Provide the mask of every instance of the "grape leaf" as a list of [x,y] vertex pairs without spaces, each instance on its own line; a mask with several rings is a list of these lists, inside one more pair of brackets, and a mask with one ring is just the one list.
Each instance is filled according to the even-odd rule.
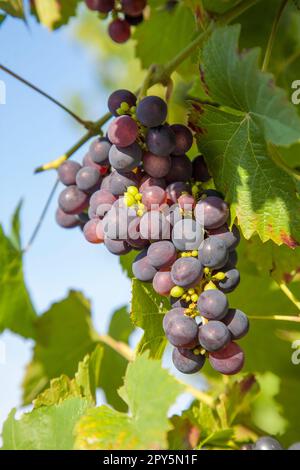
[[216,30],[208,41],[203,52],[203,62],[204,78],[211,97],[223,106],[223,110],[209,105],[200,106],[196,104],[191,114],[191,122],[197,132],[198,148],[203,152],[217,187],[226,194],[226,199],[230,202],[233,218],[237,217],[245,238],[249,239],[256,232],[264,242],[270,239],[279,245],[284,244],[294,248],[300,240],[300,202],[297,197],[294,180],[273,162],[269,153],[268,143],[287,147],[300,139],[300,120],[295,109],[288,101],[284,91],[274,86],[271,74],[263,74],[258,67],[259,50],[255,49],[242,54],[238,52],[238,42],[240,27],[237,25]]
[[279,246],[270,241],[262,244],[261,240],[256,236],[250,239],[245,245],[244,254],[247,258],[257,266],[258,270],[269,272],[277,282],[290,282],[300,268],[300,248],[298,247],[292,250],[285,245]]
[[[107,402],[119,411],[126,411],[127,407],[123,400],[122,401],[117,391],[122,384],[128,362],[119,354],[107,345],[104,345],[104,353],[101,367],[100,376],[98,384],[104,390]],[[127,308],[128,307],[123,307],[115,312],[112,317],[109,328],[108,334],[117,341],[121,341],[127,344],[129,337],[133,330],[133,328]]]
[[6,19],[6,15],[4,15],[0,14],[0,27],[1,25],[4,21]]
[[13,16],[17,18],[24,19],[24,15],[23,0],[0,0],[0,9],[4,11],[9,15]]
[[[171,12],[152,9],[149,20],[143,22],[136,30],[133,37],[136,41],[136,55],[141,61],[142,67],[145,69],[154,63],[163,65],[174,57],[174,56],[188,45],[196,32],[196,23],[191,10],[186,6],[182,4],[177,4]],[[186,60],[177,70],[180,74],[187,74],[190,76],[194,68],[196,69],[190,60]]]
[[35,408],[42,406],[49,406],[58,404],[70,397],[77,397],[86,398],[92,406],[96,401],[96,390],[99,379],[103,354],[103,349],[99,344],[92,353],[91,355],[87,355],[78,365],[78,370],[73,379],[71,379],[65,375],[63,375],[50,381],[50,387],[40,394],[33,402]]
[[68,23],[71,17],[75,16],[77,7],[81,0],[68,0],[67,2],[60,0],[35,0],[34,4],[33,11],[37,18],[43,25],[52,30],[57,29],[62,26]]
[[79,361],[87,354],[91,353],[94,349],[97,343],[97,336],[91,324],[90,307],[89,302],[78,292],[71,291],[68,297],[60,302],[53,304],[51,308],[39,318],[36,323],[37,333],[32,362],[27,367],[25,377],[23,381],[23,398],[24,404],[31,403],[32,400],[47,387],[51,379],[58,377],[62,374],[72,377],[75,373],[77,369]]
[[138,252],[134,250],[133,250],[128,253],[129,254],[123,255],[121,255],[119,261],[120,259],[120,264],[124,273],[130,278],[133,278],[134,276],[132,270],[132,264]]
[[149,349],[150,356],[156,359],[160,359],[162,356],[166,346],[167,342],[162,326],[163,316],[170,308],[168,300],[156,294],[150,284],[143,283],[133,278],[132,285],[131,318],[134,325],[143,329],[144,330],[144,334],[137,348],[138,355]]
[[123,387],[119,391],[120,395],[129,407],[130,415],[124,414],[105,406],[89,410],[82,418],[76,427],[76,448],[90,450],[94,449],[117,450],[161,449],[167,447],[167,432],[172,428],[167,416],[168,411],[183,387],[171,377],[166,370],[162,369],[159,362],[150,359],[143,355],[137,358],[135,362],[128,365]]
[[73,434],[75,425],[79,419],[86,411],[89,405],[88,400],[80,398],[69,398],[60,404],[41,407],[25,414],[18,421],[15,417],[16,409],[12,410],[4,424],[2,433],[3,445],[2,450],[73,450],[74,438]]
[[27,338],[34,338],[36,334],[35,328],[36,314],[24,282],[24,278],[22,266],[22,254],[20,250],[20,226],[19,217],[20,205],[13,216],[12,229],[13,236],[10,238],[6,236],[0,225],[0,289],[1,293],[0,300],[0,333],[7,328],[14,332]]
[[226,12],[228,10],[233,7],[237,4],[240,3],[240,0],[203,0],[204,7],[209,11],[221,14]]

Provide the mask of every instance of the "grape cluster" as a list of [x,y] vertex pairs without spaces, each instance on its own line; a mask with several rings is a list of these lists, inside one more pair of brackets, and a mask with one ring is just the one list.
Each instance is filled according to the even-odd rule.
[[140,24],[144,19],[143,12],[147,4],[147,0],[123,0],[119,1],[113,0],[85,0],[87,7],[91,10],[99,12],[102,18],[106,18],[110,14],[112,19],[108,27],[108,33],[112,40],[117,43],[124,43],[131,37],[131,27]]
[[166,102],[157,96],[146,96],[138,101],[135,95],[127,90],[117,90],[108,98],[108,107],[114,118],[110,124],[106,136],[94,140],[83,160],[83,165],[70,161],[63,162],[58,171],[60,181],[67,186],[60,195],[56,221],[65,228],[81,225],[86,239],[92,243],[103,243],[110,252],[120,256],[132,250],[139,251],[132,264],[132,270],[135,277],[144,282],[151,282],[154,290],[160,295],[170,297],[171,309],[164,317],[163,326],[167,338],[174,347],[173,360],[175,367],[183,373],[191,374],[201,370],[207,356],[212,367],[223,374],[234,374],[240,371],[244,362],[243,351],[236,342],[247,333],[249,326],[247,317],[242,311],[229,307],[226,294],[232,292],[240,282],[239,272],[236,268],[237,258],[236,248],[240,238],[238,228],[234,225],[229,229],[229,207],[218,190],[202,188],[211,179],[203,157],[199,155],[192,162],[186,155],[193,145],[193,136],[189,128],[181,124],[169,125],[166,120],[168,111]]
[[[247,444],[243,446],[241,450],[284,450],[282,446],[279,441],[274,438],[270,436],[263,436],[258,439],[254,444]],[[288,450],[300,450],[300,442],[296,442],[289,447]]]

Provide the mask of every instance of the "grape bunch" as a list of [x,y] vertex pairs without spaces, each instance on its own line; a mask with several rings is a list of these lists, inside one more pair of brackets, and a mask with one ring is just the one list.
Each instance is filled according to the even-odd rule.
[[[279,441],[274,438],[270,436],[263,436],[258,439],[254,444],[247,444],[243,446],[241,450],[284,450],[282,446]],[[296,442],[289,447],[288,450],[300,450],[300,442]]]
[[144,20],[144,16],[143,12],[147,4],[147,0],[123,0],[119,1],[113,0],[85,0],[86,5],[90,10],[99,12],[102,18],[106,18],[110,14],[112,19],[108,27],[108,33],[112,40],[117,43],[124,43],[131,37],[131,27],[137,26]]
[[214,189],[204,189],[211,179],[203,155],[198,155],[192,162],[186,154],[193,146],[193,135],[187,126],[180,124],[170,124],[166,121],[168,110],[166,102],[157,96],[149,96],[139,99],[128,90],[117,90],[108,98],[108,107],[114,118],[110,124],[106,136],[96,139],[92,144],[81,165],[72,161],[63,162],[58,171],[60,181],[67,186],[59,196],[59,205],[56,218],[59,225],[68,228],[81,225],[86,240],[96,244],[103,243],[110,252],[117,255],[122,255],[134,250],[138,252],[132,264],[132,270],[135,277],[141,281],[151,283],[155,292],[170,298],[171,310],[164,316],[163,327],[167,338],[173,346],[173,363],[178,370],[187,374],[198,372],[207,358],[214,369],[224,374],[234,374],[240,371],[244,362],[244,353],[236,341],[245,336],[249,328],[248,318],[241,310],[230,308],[226,294],[232,292],[240,283],[236,249],[240,239],[239,230],[235,225],[229,228],[229,208],[222,195]]

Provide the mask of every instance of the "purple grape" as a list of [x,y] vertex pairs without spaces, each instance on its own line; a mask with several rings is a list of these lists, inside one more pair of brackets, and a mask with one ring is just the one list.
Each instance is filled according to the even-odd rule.
[[193,351],[189,349],[179,348],[173,348],[172,359],[174,365],[176,369],[185,374],[193,374],[200,371],[204,365],[205,361],[205,355],[196,355]]
[[104,242],[106,247],[111,253],[119,256],[122,255],[126,254],[131,251],[131,247],[128,245],[126,241],[122,240],[112,240],[107,237],[104,237]]
[[171,305],[174,309],[177,308],[181,308],[185,309],[188,308],[188,303],[183,299],[178,298],[170,297],[170,301]]
[[277,450],[283,450],[283,449],[280,443],[275,439],[269,436],[264,436],[260,438],[256,441],[253,450],[259,451],[258,450],[268,451]]
[[168,174],[171,168],[171,156],[157,156],[150,152],[146,152],[143,157],[143,167],[147,174],[155,178],[162,178]]
[[128,90],[124,89],[120,89],[115,91],[109,96],[108,103],[108,108],[111,113],[115,116],[118,116],[117,110],[118,110],[123,102],[128,104],[130,108],[136,105],[136,97],[133,93]]
[[166,189],[167,197],[170,202],[177,203],[179,198],[184,192],[188,192],[190,188],[189,187],[188,183],[183,181],[178,181],[172,183],[168,185]]
[[128,234],[128,229],[130,221],[134,219],[136,215],[134,210],[129,208],[120,208],[113,206],[107,213],[103,219],[103,226],[105,235],[109,238],[115,240],[127,240]]
[[210,236],[212,235],[217,237],[218,238],[223,240],[226,244],[227,248],[229,251],[233,251],[238,245],[240,241],[240,233],[236,225],[233,225],[231,232],[230,230],[226,224],[217,229],[213,229],[208,231],[208,232]]
[[225,242],[221,240],[214,236],[204,239],[200,246],[199,251],[198,257],[203,266],[208,267],[212,269],[218,269],[222,267],[228,260],[229,254]]
[[60,208],[67,214],[78,214],[87,209],[89,201],[89,196],[84,192],[79,189],[75,185],[71,185],[64,189],[61,193],[58,200]]
[[244,362],[244,353],[238,344],[232,342],[225,346],[222,350],[215,352],[209,354],[209,361],[212,367],[217,371],[225,375],[233,375],[238,373],[243,368]]
[[224,271],[225,272],[235,268],[238,261],[238,256],[236,250],[229,252],[229,255],[227,263],[223,266],[222,267],[222,271]]
[[109,35],[114,42],[119,43],[125,43],[130,37],[131,33],[130,29],[130,25],[124,20],[119,19],[115,19],[110,23],[108,27],[108,31]]
[[198,345],[198,326],[196,322],[193,318],[182,315],[180,316],[178,315],[166,322],[164,330],[168,340],[173,346],[191,349]]
[[179,251],[183,251],[198,250],[201,245],[203,238],[203,229],[197,221],[187,218],[185,218],[174,222],[175,222],[172,232],[172,241],[175,246]]
[[137,107],[136,114],[138,119],[141,123],[143,125],[150,128],[160,126],[165,120],[167,116],[167,104],[160,98],[156,96],[147,96],[140,101]]
[[144,15],[142,14],[138,16],[133,16],[135,17],[125,14],[125,19],[130,26],[136,26],[143,22],[144,18]]
[[134,143],[138,135],[138,127],[135,121],[129,116],[124,115],[116,118],[112,121],[108,129],[108,137],[111,143],[117,146],[122,147],[127,147]]
[[209,352],[213,352],[218,351],[226,346],[231,340],[231,336],[229,331],[226,325],[220,321],[212,320],[205,324],[200,326],[199,331],[199,341],[201,346]]
[[142,202],[148,210],[155,209],[153,210],[158,209],[160,205],[164,203],[166,199],[166,194],[165,190],[164,190],[158,186],[152,186],[145,189],[144,190],[142,196]]
[[135,142],[127,147],[118,147],[115,145],[112,146],[109,153],[109,159],[111,166],[115,169],[120,172],[125,172],[127,173],[135,168],[140,165],[142,157],[142,151],[139,145]]
[[84,235],[86,240],[91,243],[96,244],[103,243],[104,239],[102,227],[102,221],[95,219],[91,219],[84,225],[83,230]]
[[169,269],[167,268],[161,268],[155,275],[152,282],[153,286],[153,288],[159,295],[164,296],[169,296],[170,294],[171,289],[175,286],[172,280]]
[[230,332],[233,340],[237,340],[242,338],[248,333],[249,329],[249,322],[248,318],[246,314],[240,310],[236,309],[229,309],[228,313],[222,321],[226,325]]
[[224,199],[224,197],[222,193],[216,190],[212,189],[205,189],[201,194],[201,196],[211,197],[211,196],[219,198]]
[[97,191],[91,196],[90,203],[90,207],[96,216],[103,218],[108,211],[109,211],[116,200],[116,198],[109,190],[101,189]]
[[56,221],[58,225],[62,227],[67,229],[77,227],[80,223],[80,222],[77,216],[65,213],[62,209],[58,207],[56,213]]
[[175,139],[176,145],[172,152],[173,155],[182,155],[186,153],[192,147],[193,141],[193,136],[189,128],[184,125],[179,124],[175,124],[170,126],[170,127],[175,134]]
[[148,246],[149,245],[149,241],[145,239],[142,239],[140,235],[140,217],[136,217],[131,220],[130,221],[128,227],[128,237],[127,241],[130,246],[137,250],[141,250]]
[[166,218],[161,212],[157,211],[150,211],[152,212],[147,212],[141,217],[140,228],[141,237],[148,240],[155,241],[167,239],[170,239],[170,235],[171,229],[170,225]]
[[173,308],[166,314],[165,315],[163,319],[163,329],[166,330],[171,322],[177,318],[183,316],[184,316],[184,308]]
[[203,274],[203,267],[200,262],[196,259],[191,257],[184,258],[180,258],[176,260],[171,269],[171,276],[174,283],[178,286],[186,288],[193,287],[199,283],[202,278]]
[[165,156],[171,154],[175,147],[176,143],[175,135],[170,126],[165,124],[160,126],[151,128],[148,131],[146,138],[146,142],[149,152],[155,155],[160,156]]
[[166,240],[162,241],[159,241],[151,244],[148,249],[147,255],[150,262],[153,266],[159,269],[169,267],[175,262],[177,257],[177,253],[175,247],[172,242]]
[[203,156],[199,155],[194,159],[192,163],[193,167],[193,177],[195,181],[208,182],[211,178],[206,163]]
[[122,10],[125,14],[129,15],[132,17],[136,17],[140,16],[144,9],[147,3],[146,0],[121,0]]
[[90,144],[89,153],[90,155],[92,160],[97,164],[104,165],[109,165],[108,156],[109,158],[109,151],[111,147],[111,144],[106,137],[102,137],[93,141],[91,145]]
[[136,175],[132,172],[130,172],[126,174],[121,174],[117,171],[113,171],[110,176],[109,183],[109,188],[108,188],[112,193],[113,195],[118,196],[122,195],[126,192],[128,187],[131,186],[137,186],[137,179]]
[[224,200],[214,196],[209,196],[204,199],[200,200],[197,204],[195,210],[195,216],[199,221],[204,223],[204,227],[208,230],[218,228],[225,224],[229,216],[229,210],[228,206]]
[[199,311],[202,316],[210,320],[220,320],[225,317],[228,311],[228,302],[227,298],[224,293],[216,289],[210,289],[201,293],[199,297],[197,306]]
[[85,2],[87,6],[90,10],[102,12],[100,13],[107,13],[113,10],[114,6],[114,0],[85,0]]
[[164,179],[163,178],[159,178],[149,177],[148,175],[144,175],[141,179],[139,190],[140,193],[144,193],[143,192],[146,188],[154,186],[158,186],[162,188],[162,189],[166,189],[166,183]]
[[151,264],[147,256],[147,248],[137,255],[132,265],[132,270],[135,277],[141,281],[145,282],[150,281],[152,281],[157,271]]
[[231,292],[239,285],[240,281],[240,274],[238,270],[234,268],[225,272],[225,279],[221,281],[218,281],[218,287],[221,291],[225,293],[229,293]]
[[89,167],[82,167],[78,172],[76,176],[76,183],[78,188],[82,191],[89,193],[94,191],[100,187],[101,182],[102,178],[99,172],[95,168]]
[[179,156],[173,156],[171,160],[171,167],[170,171],[166,177],[167,182],[170,183],[181,181],[187,182],[187,181],[191,179],[192,173],[192,164],[188,157],[186,155],[183,155]]
[[75,185],[76,183],[76,176],[78,172],[81,168],[81,165],[74,161],[68,160],[63,163],[62,163],[58,169],[58,176],[60,181],[66,186]]

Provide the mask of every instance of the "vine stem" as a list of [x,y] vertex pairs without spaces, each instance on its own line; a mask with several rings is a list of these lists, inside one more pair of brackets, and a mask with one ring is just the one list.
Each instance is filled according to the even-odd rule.
[[292,292],[287,286],[285,283],[280,283],[279,286],[282,291],[288,298],[296,307],[300,312],[300,302],[295,296]]
[[298,315],[291,316],[283,315],[262,316],[257,316],[248,316],[249,319],[254,320],[265,320],[282,321],[299,322],[300,324],[300,316]]
[[[107,334],[99,335],[98,338],[101,342],[105,344],[115,351],[129,362],[133,362],[136,356],[135,353],[126,343],[116,340]],[[214,403],[214,398],[202,391],[176,378],[175,380],[179,383],[184,386],[185,392],[189,393],[199,400],[207,404],[208,406],[213,407]]]
[[272,29],[269,38],[267,46],[263,63],[262,67],[262,71],[266,71],[268,67],[270,60],[278,29],[280,20],[282,15],[285,8],[288,3],[288,0],[282,0],[273,22]]
[[31,235],[27,244],[23,249],[22,252],[24,253],[28,252],[28,251],[32,245],[42,225],[44,219],[47,213],[49,207],[55,194],[57,188],[59,183],[60,182],[57,178],[52,188],[44,206],[40,215],[37,223]]
[[99,335],[99,337],[98,337],[100,341],[108,346],[122,356],[129,362],[130,362],[134,361],[135,357],[135,353],[134,352],[126,343],[118,341],[111,337],[110,335],[105,334],[103,335]]
[[89,122],[84,120],[60,102],[33,84],[2,64],[0,64],[0,69],[35,91],[47,99],[66,112],[72,117],[79,123],[88,128],[90,124]]

